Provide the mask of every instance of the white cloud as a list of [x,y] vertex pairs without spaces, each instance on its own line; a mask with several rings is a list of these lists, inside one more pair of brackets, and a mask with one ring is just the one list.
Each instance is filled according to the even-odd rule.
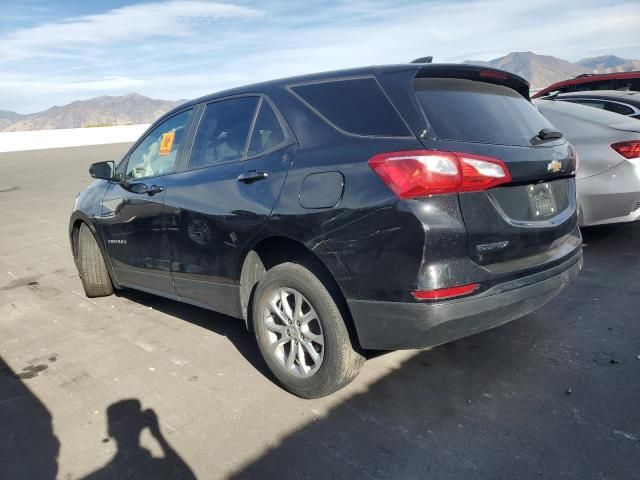
[[142,42],[151,37],[189,37],[192,33],[194,24],[202,26],[213,21],[234,18],[256,18],[264,13],[259,10],[227,3],[213,3],[195,0],[173,0],[165,2],[136,4],[115,9],[99,14],[72,17],[62,21],[46,23],[36,26],[18,30],[3,36],[0,40],[0,57],[4,62],[36,56],[57,56],[62,58],[73,56],[75,52],[85,52],[94,47],[121,42]]
[[583,57],[612,53],[633,58],[640,58],[640,48],[632,35],[637,23],[637,0],[609,0],[605,6],[601,0],[566,0],[560,7],[555,0],[538,0],[534,2],[516,2],[509,0],[472,0],[419,2],[410,0],[307,0],[302,5],[294,1],[275,0],[247,6],[201,1],[175,1],[137,4],[94,15],[78,16],[19,30],[0,36],[0,107],[31,111],[66,102],[81,96],[124,93],[132,90],[159,98],[189,98],[235,86],[292,75],[372,64],[401,63],[425,55],[433,55],[436,61],[488,60],[513,51],[532,51],[574,61]]
[[115,76],[89,80],[75,80],[67,78],[56,78],[36,79],[0,78],[0,90],[6,90],[19,89],[23,91],[30,91],[37,92],[45,90],[48,94],[59,93],[72,93],[91,92],[92,94],[96,92],[119,91],[129,91],[145,84],[145,81],[137,78],[122,76],[124,77]]

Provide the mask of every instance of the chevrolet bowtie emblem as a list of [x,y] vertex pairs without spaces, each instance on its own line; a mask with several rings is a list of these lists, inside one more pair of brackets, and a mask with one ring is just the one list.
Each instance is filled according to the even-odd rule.
[[554,161],[549,162],[547,166],[547,170],[551,172],[556,173],[560,172],[562,169],[562,163],[556,160],[552,160]]

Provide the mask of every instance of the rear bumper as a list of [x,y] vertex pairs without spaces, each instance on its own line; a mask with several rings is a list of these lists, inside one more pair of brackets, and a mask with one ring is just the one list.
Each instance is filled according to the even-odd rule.
[[541,307],[556,295],[578,274],[582,267],[582,251],[580,250],[562,264],[539,273],[497,285],[478,295],[458,300],[436,303],[418,303],[384,302],[360,300],[347,300],[362,348],[387,350],[430,347],[442,344],[498,326],[525,315]]

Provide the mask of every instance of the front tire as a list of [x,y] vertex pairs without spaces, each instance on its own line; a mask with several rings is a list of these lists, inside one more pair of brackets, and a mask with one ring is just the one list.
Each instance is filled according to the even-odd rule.
[[294,263],[284,263],[271,268],[257,285],[252,308],[252,316],[255,335],[263,357],[272,372],[285,389],[302,398],[318,398],[332,393],[347,385],[355,378],[364,362],[364,357],[358,353],[352,344],[346,324],[334,298],[317,276],[304,266]]
[[77,234],[76,263],[86,296],[90,298],[108,296],[113,293],[113,286],[102,253],[96,240],[90,229],[86,224],[82,223]]

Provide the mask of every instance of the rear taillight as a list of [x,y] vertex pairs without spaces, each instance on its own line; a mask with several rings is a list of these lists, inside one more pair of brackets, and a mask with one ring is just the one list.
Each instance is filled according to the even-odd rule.
[[627,159],[631,159],[640,158],[640,141],[628,141],[626,142],[621,142],[612,144],[611,147],[618,153]]
[[579,156],[577,150],[572,146],[570,146],[571,157],[573,165],[573,172],[571,173],[577,173],[579,166]]
[[511,181],[511,176],[505,164],[497,159],[465,153],[424,150],[392,152],[375,155],[369,161],[369,165],[397,196],[404,199],[439,194],[484,190]]

